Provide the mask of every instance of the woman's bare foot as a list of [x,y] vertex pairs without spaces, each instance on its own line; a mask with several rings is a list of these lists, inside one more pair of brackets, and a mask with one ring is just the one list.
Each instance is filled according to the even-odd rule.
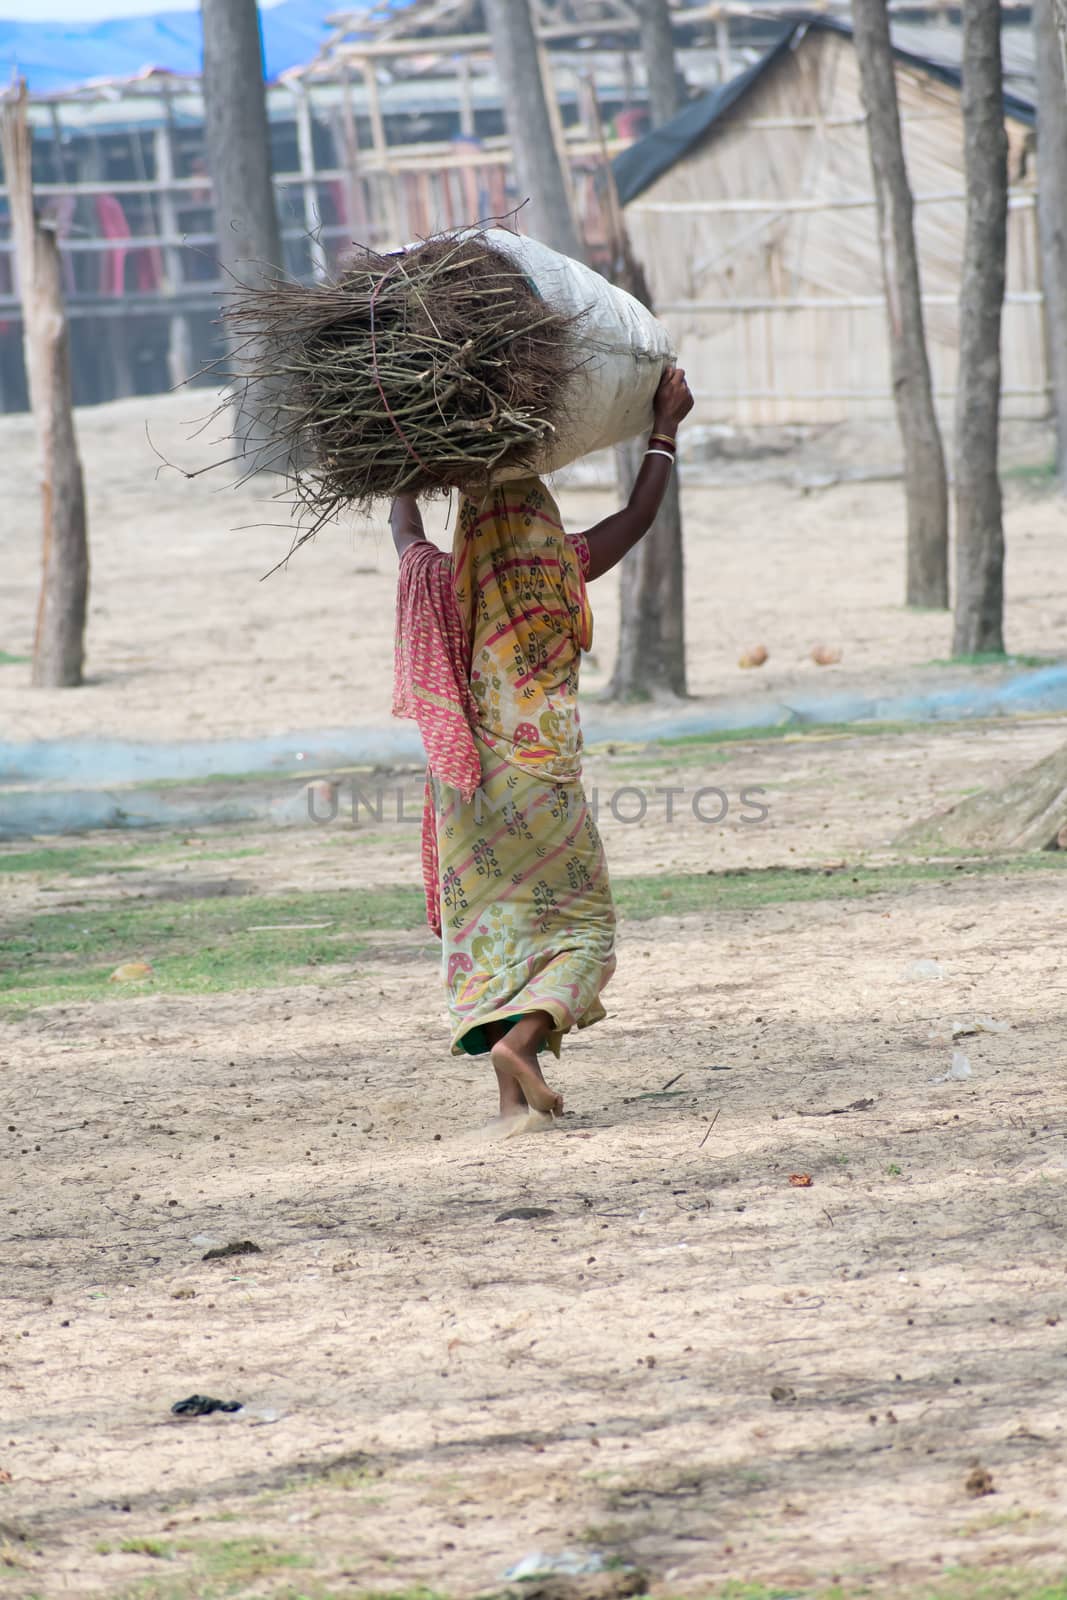
[[499,1115],[502,1120],[508,1120],[527,1113],[529,1109],[526,1098],[518,1081],[511,1071],[498,1064],[496,1057],[496,1051],[500,1041],[492,1047],[491,1055],[498,1082],[500,1106]]
[[560,1115],[563,1110],[563,1098],[546,1083],[538,1064],[537,1053],[551,1029],[552,1019],[548,1014],[538,1012],[522,1017],[507,1033],[492,1046],[491,1057],[500,1087],[502,1115],[515,1115],[519,1100],[533,1110],[548,1114]]
[[528,1114],[529,1107],[519,1082],[511,1072],[497,1065],[492,1053],[497,1045],[509,1032],[509,1023],[501,1021],[486,1024],[486,1032],[497,1078],[499,1094],[499,1121],[509,1123]]

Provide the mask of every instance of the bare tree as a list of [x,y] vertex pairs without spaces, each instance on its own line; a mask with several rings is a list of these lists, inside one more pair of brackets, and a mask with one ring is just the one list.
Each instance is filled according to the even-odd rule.
[[634,7],[640,19],[641,48],[648,84],[648,101],[652,126],[656,127],[668,121],[681,110],[685,102],[684,81],[678,69],[674,45],[669,0],[634,0]]
[[998,458],[1001,370],[1000,339],[1005,277],[1007,202],[1007,137],[1004,124],[1000,0],[969,0],[963,11],[963,98],[965,186],[967,195],[963,272],[960,301],[960,342],[956,413],[956,586],[953,655],[1003,652],[1003,574],[1004,546]]
[[1062,489],[1067,489],[1067,99],[1063,61],[1052,0],[1034,0],[1032,10],[1038,114],[1037,137],[1037,206],[1046,332],[1056,429],[1056,463]]
[[32,683],[44,687],[70,687],[82,683],[89,576],[89,560],[84,487],[73,416],[68,325],[63,297],[59,252],[54,229],[42,224],[35,212],[32,173],[32,137],[28,123],[26,85],[21,82],[0,110],[0,136],[19,279],[28,385],[38,435],[43,521],[42,575],[32,665]]
[[902,142],[895,69],[886,0],[853,0],[853,37],[859,64],[875,194],[888,325],[894,399],[903,447],[907,514],[906,604],[944,610],[948,605],[948,490],[943,446],[935,408],[925,335],[919,265],[913,222],[913,202]]
[[[651,529],[620,563],[620,623],[616,660],[606,694],[612,699],[637,700],[660,694],[683,696],[687,693],[684,601],[685,593],[683,533],[678,478],[675,466]],[[643,269],[633,256],[624,232],[617,243],[614,281],[651,309],[651,297]],[[616,446],[616,473],[620,494],[628,499],[640,468],[647,441],[643,437]]]
[[[201,0],[203,29],[203,90],[207,153],[213,182],[216,225],[220,260],[233,285],[252,285],[284,264],[273,186],[260,22],[256,0]],[[270,410],[270,396],[241,389],[235,397],[237,412],[234,431],[243,442],[246,467],[281,465],[261,456],[263,436],[257,419]]]
[[[620,569],[620,627],[616,659],[607,692],[611,699],[632,700],[658,694],[684,696],[687,691],[686,659],[684,547],[679,485],[675,468],[653,526],[643,540],[623,559]],[[671,119],[684,105],[684,86],[677,68],[668,0],[636,0],[649,92],[649,108],[654,128]],[[645,272],[633,254],[609,166],[605,158],[605,177],[610,191],[607,202],[614,257],[613,280],[649,308],[654,310]],[[628,497],[641,465],[645,441],[627,441],[616,448],[616,473],[620,494]]]
[[[619,653],[608,694],[629,699],[657,692],[685,693],[685,655],[681,524],[676,481],[672,481],[653,528],[622,563],[620,575],[621,613]],[[560,252],[582,259],[584,250],[576,228],[551,127],[529,0],[485,0],[497,68],[503,89],[513,159],[520,186],[531,202],[530,230]],[[613,280],[648,305],[650,298],[644,275],[630,253],[614,192],[609,206],[616,243]],[[620,446],[617,456],[620,491],[629,496],[644,448],[644,443]]]
[[531,233],[549,246],[573,258],[582,259],[584,255],[552,129],[529,0],[484,0],[493,46],[494,60],[503,96],[513,164],[523,199],[528,199],[527,225]]

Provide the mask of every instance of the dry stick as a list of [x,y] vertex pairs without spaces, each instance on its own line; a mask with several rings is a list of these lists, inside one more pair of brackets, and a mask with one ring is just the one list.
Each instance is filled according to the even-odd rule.
[[[469,236],[433,241],[399,261],[365,250],[337,283],[302,287],[275,280],[236,297],[229,314],[230,325],[244,334],[235,382],[266,376],[284,379],[290,391],[265,417],[279,451],[289,458],[293,514],[310,518],[316,531],[347,502],[364,502],[407,486],[426,493],[486,483],[497,464],[534,466],[537,449],[558,430],[560,396],[579,362],[570,344],[571,322],[545,309],[512,263]],[[391,427],[400,426],[394,448],[379,436],[386,419],[362,397],[381,383]],[[297,464],[301,448],[315,445],[311,466]],[[262,332],[267,328],[269,372],[263,368]]]
[[716,1110],[716,1111],[697,1149],[702,1149],[706,1142],[720,1115],[721,1107]]

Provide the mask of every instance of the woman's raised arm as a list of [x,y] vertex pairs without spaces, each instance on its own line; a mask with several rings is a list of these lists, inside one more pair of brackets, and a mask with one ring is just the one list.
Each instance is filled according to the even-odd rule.
[[649,530],[659,510],[674,464],[674,442],[679,424],[692,409],[694,402],[682,369],[674,368],[664,373],[654,401],[654,426],[649,445],[626,506],[596,525],[585,534],[590,556],[587,579],[591,581],[612,569]]
[[411,494],[401,494],[393,500],[390,513],[390,525],[396,552],[400,558],[412,544],[425,542],[426,537],[416,495]]

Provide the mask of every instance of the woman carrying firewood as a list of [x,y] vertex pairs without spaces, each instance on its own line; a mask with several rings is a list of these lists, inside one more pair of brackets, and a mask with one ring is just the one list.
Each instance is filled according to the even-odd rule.
[[562,1034],[605,1017],[600,994],[614,971],[615,914],[601,841],[582,789],[578,686],[581,653],[590,646],[593,627],[585,584],[612,569],[652,526],[674,466],[676,431],[694,404],[682,370],[670,369],[656,392],[652,435],[628,504],[583,535],[565,535],[554,499],[538,477],[499,484],[479,500],[462,499],[451,555],[427,541],[415,496],[394,499],[390,522],[399,560],[394,713],[417,719],[429,762],[423,826],[423,864],[428,920],[440,937],[454,1054],[490,1054],[498,1079],[501,1116],[562,1111],[562,1097],[545,1082],[537,1056],[547,1045],[558,1057]]

